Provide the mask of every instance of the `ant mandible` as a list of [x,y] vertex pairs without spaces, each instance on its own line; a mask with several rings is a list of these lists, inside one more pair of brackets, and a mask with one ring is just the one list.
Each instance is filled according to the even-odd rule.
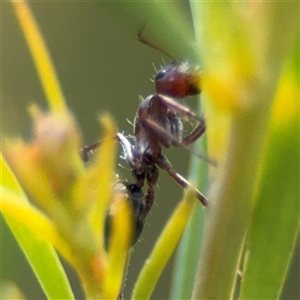
[[[149,96],[142,100],[138,108],[134,123],[134,127],[135,145],[132,145],[126,137],[121,133],[116,134],[116,139],[122,146],[125,159],[130,167],[132,175],[135,179],[135,186],[142,188],[146,179],[148,188],[145,198],[146,204],[146,212],[147,214],[154,202],[155,186],[157,183],[159,175],[159,171],[158,167],[166,171],[174,180],[178,184],[184,189],[192,185],[187,180],[173,169],[171,164],[167,158],[162,154],[163,147],[178,146],[186,146],[194,142],[202,136],[205,131],[205,123],[204,118],[198,116],[183,105],[176,102],[173,98],[182,98],[200,93],[200,70],[190,65],[186,62],[180,62],[167,52],[145,39],[141,30],[138,35],[138,40],[143,43],[169,56],[174,62],[164,67],[157,72],[155,79],[156,94]],[[198,121],[199,124],[187,136],[183,137],[183,125],[180,118],[192,118]],[[89,153],[99,146],[99,142],[92,145],[84,147],[83,152],[84,159],[87,159]],[[208,206],[208,200],[201,192],[195,189],[196,197],[201,201],[204,206]]]

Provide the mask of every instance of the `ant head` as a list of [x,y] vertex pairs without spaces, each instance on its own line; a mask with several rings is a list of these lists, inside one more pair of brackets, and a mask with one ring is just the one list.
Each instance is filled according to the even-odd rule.
[[186,62],[174,62],[162,68],[158,71],[155,78],[155,82],[156,92],[160,94],[164,94],[176,98],[183,98],[189,96],[200,94],[201,90],[200,83],[200,77],[201,75],[199,67],[193,66]]

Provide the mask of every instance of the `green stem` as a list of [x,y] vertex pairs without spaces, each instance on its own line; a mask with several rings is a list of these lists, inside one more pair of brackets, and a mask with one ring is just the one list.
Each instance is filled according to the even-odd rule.
[[[197,203],[191,218],[181,240],[175,260],[173,272],[173,278],[171,292],[171,299],[190,299],[197,269],[197,264],[199,257],[199,250],[201,246],[203,238],[204,217],[207,210],[199,203]],[[197,188],[206,195],[207,194],[208,180],[208,165],[207,161],[200,159],[196,155],[192,155],[189,169],[189,179],[193,182],[197,182]],[[207,146],[206,135],[205,135],[195,143],[193,148],[196,153],[207,154]],[[203,113],[199,102],[197,113],[200,115]]]
[[[209,197],[211,204],[208,209],[207,222],[204,235],[203,250],[201,255],[192,299],[230,299],[232,296],[244,239],[245,235],[252,211],[252,200],[255,183],[269,117],[269,106],[257,108],[249,112],[237,114],[233,118],[229,135],[227,154],[224,164],[220,166],[220,172],[215,185],[211,187],[211,193]],[[260,96],[267,95],[262,92]]]

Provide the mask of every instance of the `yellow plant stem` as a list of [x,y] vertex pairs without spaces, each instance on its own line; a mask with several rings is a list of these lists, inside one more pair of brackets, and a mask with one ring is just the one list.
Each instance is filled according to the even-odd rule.
[[137,281],[133,292],[132,299],[149,299],[160,276],[164,268],[174,251],[180,239],[187,224],[194,207],[195,201],[195,197],[193,191],[189,190],[185,195],[184,199],[180,202],[159,238],[150,256],[146,262]]
[[133,233],[133,226],[131,218],[132,213],[131,210],[132,208],[128,202],[122,197],[118,197],[114,202],[114,204],[116,211],[112,221],[112,231],[110,240],[109,244],[108,255],[108,266],[103,283],[103,288],[104,294],[106,299],[113,299],[117,298],[122,288],[123,279],[127,261],[128,257],[128,251],[129,251]]
[[98,153],[94,168],[90,173],[95,179],[97,184],[97,189],[98,199],[95,204],[95,206],[91,214],[91,221],[95,231],[100,233],[97,236],[98,241],[102,248],[104,244],[103,238],[104,226],[105,221],[102,216],[105,216],[108,205],[111,198],[113,178],[113,171],[115,168],[116,146],[117,148],[115,137],[117,131],[116,126],[113,120],[107,114],[103,114],[99,120],[105,129],[105,133],[98,151]]
[[10,0],[13,5],[22,30],[27,42],[35,64],[37,70],[41,80],[42,85],[48,101],[52,110],[58,113],[65,113],[66,109],[65,101],[64,96],[59,83],[54,66],[44,40],[39,30],[38,26],[32,13],[29,7],[26,2],[22,0],[16,1]]

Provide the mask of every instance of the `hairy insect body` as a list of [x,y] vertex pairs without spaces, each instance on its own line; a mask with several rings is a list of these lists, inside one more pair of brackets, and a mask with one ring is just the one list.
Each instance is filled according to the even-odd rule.
[[[131,201],[133,206],[133,215],[136,231],[134,236],[133,243],[137,240],[143,228],[146,216],[152,206],[154,201],[155,189],[159,176],[159,168],[165,170],[175,182],[183,188],[191,187],[190,183],[173,169],[171,164],[167,158],[162,153],[163,148],[183,146],[184,147],[194,142],[204,134],[205,130],[205,122],[203,117],[199,117],[185,106],[175,101],[174,98],[183,98],[189,96],[196,95],[201,92],[200,81],[200,69],[185,62],[176,61],[158,71],[155,78],[155,84],[156,94],[147,97],[140,102],[134,122],[134,129],[135,143],[133,144],[121,133],[117,133],[115,138],[122,145],[124,157],[131,170],[131,173],[135,181],[133,184],[123,183],[127,193],[128,201]],[[183,129],[182,118],[192,118],[199,123],[187,136],[183,137]],[[140,31],[138,37],[141,42],[167,55],[168,53],[145,39]],[[87,161],[90,152],[99,146],[99,142],[90,146],[86,146],[83,150],[83,159]],[[199,191],[195,188],[195,196],[206,206],[208,202],[207,198]],[[142,191],[146,181],[147,185],[147,191],[145,196]],[[110,230],[109,224],[106,230]],[[110,220],[108,216],[108,224]]]

